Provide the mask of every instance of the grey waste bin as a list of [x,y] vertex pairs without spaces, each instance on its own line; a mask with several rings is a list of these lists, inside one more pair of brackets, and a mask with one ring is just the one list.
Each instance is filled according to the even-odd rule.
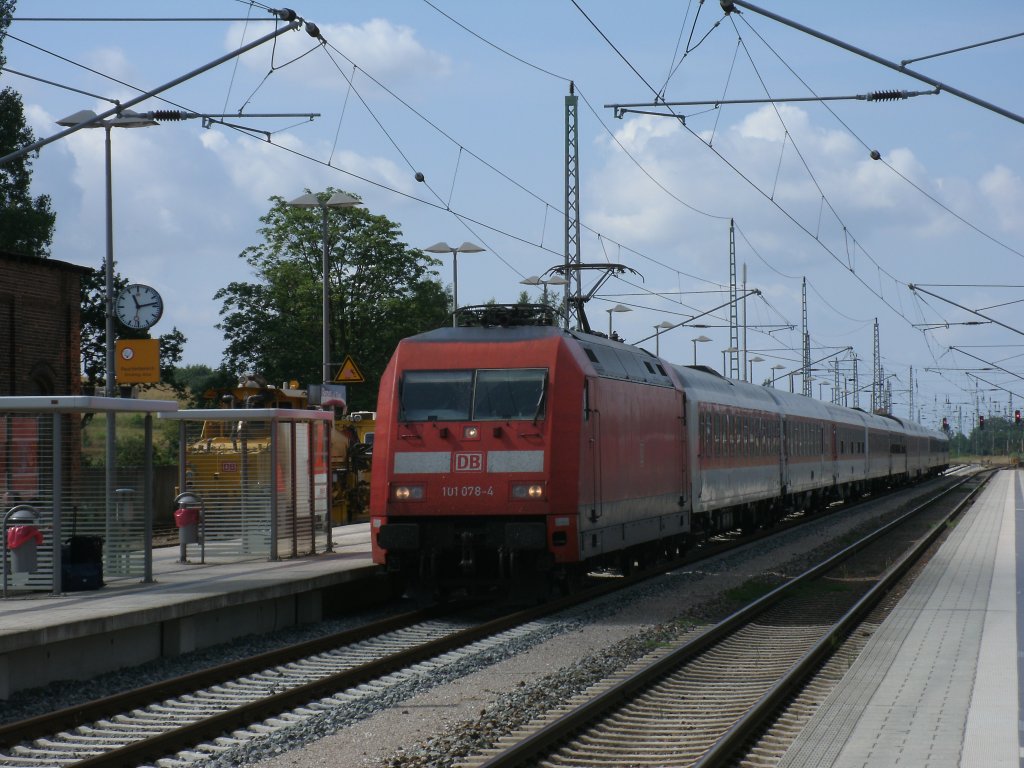
[[34,572],[38,566],[38,557],[37,548],[43,536],[36,526],[36,517],[32,509],[26,506],[13,509],[7,520],[8,524],[7,533],[12,573],[25,573]]

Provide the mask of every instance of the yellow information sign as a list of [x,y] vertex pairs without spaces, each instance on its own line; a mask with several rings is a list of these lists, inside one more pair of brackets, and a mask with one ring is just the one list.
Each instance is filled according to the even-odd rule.
[[334,378],[334,382],[341,383],[359,383],[365,381],[363,375],[351,357],[347,355],[342,366]]
[[159,339],[122,339],[116,341],[115,347],[116,357],[116,382],[123,384],[148,383],[156,383],[160,382],[159,357]]

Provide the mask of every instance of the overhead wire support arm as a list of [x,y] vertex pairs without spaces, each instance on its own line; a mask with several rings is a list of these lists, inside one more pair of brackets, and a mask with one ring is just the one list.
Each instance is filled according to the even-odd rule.
[[892,101],[926,95],[937,95],[941,90],[937,87],[927,91],[914,91],[898,90],[876,91],[865,94],[842,96],[820,96],[777,98],[725,99],[684,101],[671,101],[659,100],[655,102],[642,103],[606,104],[605,108],[613,109],[615,118],[620,118],[627,113],[636,113],[660,116],[679,117],[675,114],[640,110],[640,108],[691,106],[712,106],[716,108],[725,105],[801,102],[817,102],[847,100],[879,101]]
[[288,23],[280,28],[165,84],[122,103],[102,113],[67,128],[53,135],[32,143],[0,158],[0,166],[13,161],[84,128],[99,124],[108,118],[119,114],[126,109],[174,87],[261,45],[287,32],[297,30],[304,22],[296,16],[294,12],[287,9],[273,12]]
[[1024,335],[1024,331],[1018,329],[994,319],[976,310],[971,309],[932,292],[926,290],[915,284],[908,284],[908,288],[912,291],[918,291],[924,293],[977,316],[982,318],[987,321],[995,324],[1020,335]]
[[[665,328],[658,333],[662,334],[679,327],[703,327],[705,326],[692,325],[692,321],[708,315],[718,310],[754,295],[761,295],[761,289],[749,289],[745,292],[738,292],[737,297],[712,308],[685,320]],[[653,334],[636,341],[637,344],[647,341],[659,334]]]
[[743,0],[720,0],[720,5],[726,14],[732,13],[740,7],[771,19],[889,68],[918,80],[1015,121],[1024,124],[1024,117],[1005,109],[923,74],[910,69],[901,64],[876,55],[833,37],[761,8]]

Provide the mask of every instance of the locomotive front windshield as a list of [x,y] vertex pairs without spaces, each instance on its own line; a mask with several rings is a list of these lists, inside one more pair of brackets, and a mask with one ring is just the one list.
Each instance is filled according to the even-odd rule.
[[400,397],[401,409],[400,419],[404,421],[461,420],[533,420],[544,416],[546,386],[546,369],[482,369],[473,371],[407,371],[402,378]]

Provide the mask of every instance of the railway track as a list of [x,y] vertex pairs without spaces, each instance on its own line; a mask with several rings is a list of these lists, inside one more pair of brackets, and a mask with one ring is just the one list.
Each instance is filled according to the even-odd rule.
[[[944,531],[944,522],[959,513],[980,484],[968,493],[954,486],[774,590],[717,625],[698,628],[592,688],[566,706],[499,741],[492,749],[459,763],[460,768],[507,768],[511,766],[699,766],[772,764],[770,755],[781,753],[832,679],[842,675],[843,661],[830,665],[826,662],[839,648],[848,657],[864,639],[854,630]],[[820,668],[825,676],[813,685],[807,683]],[[766,732],[767,724],[781,711],[781,720]],[[853,633],[851,643],[841,643]]]
[[162,767],[213,756],[280,729],[288,728],[323,711],[373,698],[399,700],[415,687],[420,671],[446,665],[457,667],[461,661],[544,631],[543,617],[630,585],[662,570],[698,560],[752,539],[725,541],[703,547],[701,552],[628,579],[607,580],[603,585],[580,594],[488,620],[473,617],[467,606],[437,607],[402,615],[354,630],[246,659],[17,723],[0,725],[0,765],[21,766],[59,765],[90,766],[137,765],[159,761]]

